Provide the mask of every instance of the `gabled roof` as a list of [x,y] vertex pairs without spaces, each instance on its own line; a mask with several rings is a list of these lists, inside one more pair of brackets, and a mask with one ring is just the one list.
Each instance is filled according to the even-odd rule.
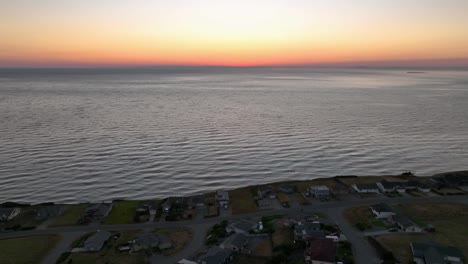
[[106,241],[110,238],[111,234],[110,232],[106,231],[97,231],[95,234],[86,239],[86,241],[84,243],[84,248],[85,248],[91,251],[99,251],[103,246]]
[[238,248],[242,248],[248,241],[248,239],[246,235],[239,233],[235,233],[237,234],[234,234],[227,239],[225,243],[228,244],[230,244]]
[[405,184],[401,182],[390,182],[386,180],[383,180],[379,183],[386,189],[403,188],[405,188]]
[[462,251],[457,248],[449,246],[444,246],[431,242],[412,242],[411,247],[413,252],[413,256],[419,258],[423,258],[426,263],[446,263],[444,262],[437,262],[437,261],[446,257],[454,257],[462,259],[464,258]]
[[397,223],[404,228],[410,227],[415,225],[415,223],[413,222],[407,217],[401,214],[397,214],[393,216],[392,217],[393,221]]
[[395,213],[395,212],[388,204],[384,203],[380,203],[370,206],[371,209],[379,213],[387,212],[391,212]]
[[218,248],[213,248],[213,250],[209,252],[204,256],[200,258],[201,263],[212,264],[216,264],[225,263],[227,259],[229,259],[232,254],[232,251]]
[[309,257],[310,257],[311,260],[327,262],[335,262],[336,252],[336,248],[334,243],[331,239],[323,238],[313,238],[309,240],[308,239],[309,244],[308,248],[305,250],[304,254]]

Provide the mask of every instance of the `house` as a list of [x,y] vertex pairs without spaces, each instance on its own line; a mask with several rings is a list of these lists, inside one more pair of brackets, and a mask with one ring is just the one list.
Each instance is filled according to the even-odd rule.
[[63,211],[62,207],[58,206],[42,206],[36,209],[36,219],[44,221],[52,217],[55,217],[61,215]]
[[382,180],[381,182],[376,183],[381,192],[386,193],[396,193],[394,192],[402,193],[406,192],[406,188],[404,183],[398,182],[391,182],[386,180]]
[[101,219],[108,215],[112,208],[112,202],[104,202],[102,203],[93,203],[88,205],[84,212],[85,218],[91,218],[97,220]]
[[398,226],[398,228],[406,232],[423,232],[423,228],[417,225],[413,222],[407,217],[401,214],[398,214],[391,216],[391,221]]
[[220,248],[227,249],[237,252],[239,252],[243,250],[246,246],[248,242],[248,238],[247,235],[241,233],[237,233],[228,237],[220,246]]
[[288,194],[292,194],[296,192],[297,191],[297,187],[293,185],[283,184],[285,185],[282,185],[278,187],[278,191]]
[[459,171],[457,172],[450,172],[439,174],[434,175],[433,178],[436,181],[441,184],[452,187],[467,186],[468,184],[468,171]]
[[214,247],[216,248],[211,248],[206,254],[199,258],[199,263],[202,264],[226,264],[230,262],[233,258],[233,252],[229,250],[225,249],[218,248]]
[[257,189],[257,191],[258,197],[263,198],[269,198],[273,199],[277,197],[276,196],[273,190],[272,186],[268,185],[269,186],[259,186]]
[[0,208],[0,222],[5,221],[9,221],[13,219],[19,215],[21,211],[21,209],[19,208]]
[[457,248],[453,247],[439,245],[432,242],[412,242],[410,245],[411,250],[413,255],[413,259],[416,264],[444,264],[448,263],[453,264],[464,264],[464,256],[461,250]]
[[330,190],[327,186],[321,185],[310,186],[310,194],[315,197],[321,200],[328,200],[330,197]]
[[198,264],[197,262],[188,260],[186,259],[182,259],[178,261],[177,264]]
[[222,207],[227,208],[230,201],[229,194],[227,191],[219,190],[217,191],[216,192],[216,198],[215,196],[217,203],[218,201],[219,206]]
[[371,211],[373,212],[376,217],[376,218],[383,219],[387,219],[392,216],[396,215],[396,213],[388,204],[384,203],[380,203],[370,206]]
[[416,189],[418,191],[423,193],[427,193],[431,191],[431,187],[426,184],[422,182],[417,182]]
[[336,256],[336,246],[333,240],[325,238],[313,238],[308,241],[309,245],[304,252],[305,261],[309,264],[334,264]]
[[249,234],[250,231],[255,229],[257,228],[257,224],[258,223],[247,220],[241,219],[229,224],[226,228],[226,232],[228,233],[232,233],[232,232],[236,233]]
[[356,192],[361,193],[378,193],[380,192],[378,186],[374,183],[370,183],[372,184],[353,184],[352,187]]
[[140,236],[133,241],[133,243],[132,247],[134,252],[137,252],[143,250],[150,250],[157,249],[159,245],[159,236],[155,234],[148,233]]
[[159,250],[163,250],[172,248],[174,245],[174,244],[171,239],[168,236],[160,234],[158,236],[159,240],[159,244],[158,246]]
[[107,231],[99,231],[99,229],[96,233],[87,238],[81,247],[75,248],[71,251],[74,252],[96,252],[100,251],[109,238],[111,237],[111,233]]
[[256,201],[259,210],[268,210],[273,209],[273,201],[269,199],[259,199]]
[[171,211],[184,211],[187,207],[187,201],[185,197],[169,197],[163,202],[162,207],[163,212],[168,213]]
[[201,195],[197,195],[195,196],[189,197],[189,207],[192,208],[204,208],[205,206],[205,196]]
[[299,223],[294,226],[294,240],[299,241],[303,240],[302,241],[315,237],[324,237],[326,236],[325,232],[321,229],[321,225],[320,223],[315,221],[316,222],[297,222]]

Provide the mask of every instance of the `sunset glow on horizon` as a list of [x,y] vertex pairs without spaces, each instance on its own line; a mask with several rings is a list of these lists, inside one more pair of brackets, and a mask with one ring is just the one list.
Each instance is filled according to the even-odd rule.
[[239,66],[270,65],[290,65],[390,61],[447,60],[468,58],[468,1],[463,0],[363,1],[336,0],[326,1],[261,1],[193,0],[151,1],[147,0],[95,1],[24,0],[12,1],[0,0],[0,66],[107,65],[216,65]]

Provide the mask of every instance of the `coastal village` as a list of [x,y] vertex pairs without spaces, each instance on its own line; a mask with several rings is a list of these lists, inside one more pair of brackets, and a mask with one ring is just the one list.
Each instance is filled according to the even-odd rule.
[[31,205],[4,202],[0,207],[0,263],[169,263],[192,264],[262,263],[266,264],[285,263],[419,263],[466,263],[468,251],[466,222],[468,218],[468,171],[438,174],[430,177],[416,177],[410,172],[392,176],[341,176],[303,181],[269,183],[232,190],[218,190],[214,192],[186,197],[177,196],[161,199],[138,201],[117,200],[94,203],[61,205],[52,203]]

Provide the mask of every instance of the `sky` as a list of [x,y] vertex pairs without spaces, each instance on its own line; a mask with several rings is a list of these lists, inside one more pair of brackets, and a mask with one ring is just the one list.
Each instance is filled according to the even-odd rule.
[[266,65],[371,64],[442,66],[468,66],[468,0],[254,0],[112,0],[0,0],[0,66],[64,66],[199,65],[250,66]]

